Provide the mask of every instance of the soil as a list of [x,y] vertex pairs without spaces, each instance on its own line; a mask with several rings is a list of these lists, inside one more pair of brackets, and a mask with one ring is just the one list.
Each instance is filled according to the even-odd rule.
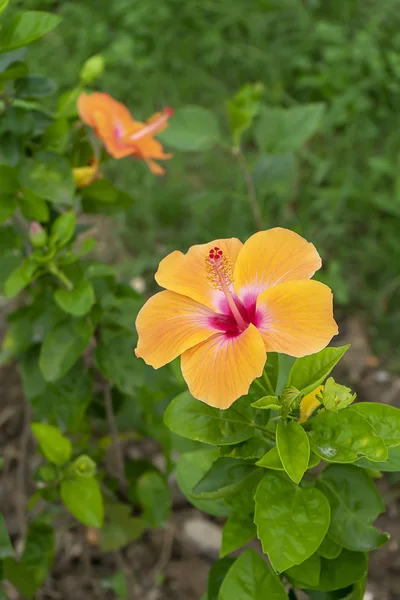
[[[209,518],[190,506],[172,480],[174,500],[173,516],[167,528],[145,533],[141,539],[118,553],[101,553],[97,544],[97,531],[78,526],[71,521],[57,524],[58,533],[54,569],[37,596],[37,600],[110,600],[118,598],[103,582],[117,571],[126,571],[133,591],[132,598],[143,600],[199,600],[206,589],[209,568],[218,555],[218,544],[222,521]],[[19,375],[13,365],[0,369],[2,395],[0,401],[0,450],[5,462],[1,474],[0,509],[6,521],[16,550],[20,552],[26,526],[24,509],[26,498],[32,491],[32,472],[42,460],[33,451],[33,444],[26,426],[30,419],[22,395]],[[352,342],[352,347],[342,362],[337,379],[352,386],[361,401],[372,400],[400,406],[400,379],[388,373],[370,351],[362,319],[349,319],[343,326],[339,344]],[[386,477],[376,482],[385,500],[387,512],[379,518],[377,525],[392,535],[387,545],[371,554],[368,586],[365,600],[400,600],[400,486]],[[160,457],[160,450],[155,443],[148,441],[142,451],[157,461]],[[19,600],[20,596],[10,585],[5,584],[5,590],[11,600]],[[124,451],[129,454],[129,444]]]

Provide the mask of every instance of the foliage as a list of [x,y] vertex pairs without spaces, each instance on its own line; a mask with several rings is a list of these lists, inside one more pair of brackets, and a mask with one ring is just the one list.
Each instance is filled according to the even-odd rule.
[[[335,598],[362,598],[369,552],[383,545],[389,538],[372,524],[384,508],[370,472],[400,470],[400,410],[376,403],[355,404],[351,390],[327,378],[348,347],[330,348],[296,360],[270,353],[263,376],[225,412],[197,401],[186,389],[175,364],[154,373],[134,357],[135,317],[144,300],[128,283],[133,275],[146,275],[170,249],[226,235],[242,237],[256,226],[289,225],[315,241],[329,259],[323,278],[337,288],[341,303],[369,307],[382,280],[384,284],[373,317],[378,324],[397,292],[395,264],[399,255],[395,174],[393,109],[398,94],[399,44],[386,17],[389,0],[380,8],[378,28],[367,7],[360,16],[353,1],[348,3],[349,26],[343,24],[343,10],[332,3],[256,2],[246,19],[253,40],[269,39],[272,50],[268,66],[237,23],[244,19],[242,4],[207,6],[195,1],[184,11],[180,2],[135,4],[121,0],[114,3],[101,2],[95,14],[82,3],[63,3],[59,15],[36,10],[36,0],[28,0],[22,13],[2,2],[0,44],[1,149],[0,154],[0,291],[7,301],[7,326],[0,354],[0,363],[17,362],[41,462],[34,476],[37,487],[28,504],[30,523],[22,555],[16,557],[4,522],[0,518],[0,573],[26,598],[34,598],[53,566],[56,516],[61,511],[95,533],[101,551],[117,551],[140,537],[144,530],[166,526],[172,508],[168,477],[175,468],[179,487],[193,505],[211,515],[226,517],[220,558],[210,571],[207,599],[282,600],[288,596],[281,580],[310,594],[335,592]],[[116,164],[77,117],[76,102],[81,91],[100,77],[109,89],[119,89],[122,98],[132,91],[124,73],[135,70],[141,82],[131,99],[147,119],[151,103],[159,103],[149,73],[171,69],[163,100],[179,105],[160,141],[177,153],[162,184],[129,157]],[[134,266],[128,261],[126,273],[95,259],[96,240],[90,236],[92,215],[110,215],[130,233],[126,242],[136,254]],[[120,445],[124,435],[150,437],[158,442],[167,459],[164,472],[147,461],[123,461]],[[61,89],[49,74],[58,74],[61,54],[71,42],[77,45],[80,64],[67,60]],[[324,384],[314,417],[299,423],[301,401]],[[227,556],[257,536],[272,566],[248,548],[235,559]],[[228,89],[205,72],[223,72],[233,59],[238,65]],[[193,25],[197,30],[203,64],[194,59],[191,42],[179,32]],[[110,23],[120,31],[103,57],[96,53]],[[162,32],[174,22],[177,47],[167,53]],[[46,53],[47,75],[32,73],[30,67]],[[108,583],[128,597],[127,582],[117,574]],[[362,256],[358,285],[352,286],[351,262]],[[38,44],[26,61],[26,47],[46,34],[49,46]],[[95,179],[83,182],[75,169],[94,169]],[[196,63],[199,75],[186,89],[182,83]],[[379,148],[374,101],[380,93]],[[383,279],[381,264],[386,260],[394,280]],[[206,17],[212,15],[223,27],[210,30]],[[79,35],[90,18],[94,36]],[[62,39],[66,44],[54,54],[48,50]],[[360,69],[367,71],[362,83],[354,84]],[[261,64],[267,81],[242,85],[260,79]],[[238,42],[221,46],[221,36]],[[386,323],[399,319],[394,308]],[[134,68],[124,57],[136,54]],[[184,92],[181,99],[175,86],[178,79]],[[113,454],[115,469],[108,467],[109,454]],[[364,180],[359,173],[368,167],[370,174]],[[347,43],[352,24],[354,45]],[[382,45],[390,49],[383,61]],[[368,235],[356,236],[361,226]],[[161,32],[154,48],[155,31]],[[139,26],[140,35],[129,35]]]

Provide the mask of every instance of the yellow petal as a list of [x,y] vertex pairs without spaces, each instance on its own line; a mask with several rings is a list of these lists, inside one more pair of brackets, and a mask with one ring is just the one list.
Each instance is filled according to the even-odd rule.
[[264,290],[280,283],[293,280],[308,279],[321,267],[321,260],[314,246],[299,235],[292,231],[281,228],[275,228],[259,232],[250,237],[245,243],[237,259],[234,272],[234,283],[235,289],[240,298],[252,295],[256,296]]
[[196,398],[215,408],[226,409],[241,396],[248,393],[249,388],[254,379],[261,376],[266,359],[265,348],[260,334],[252,324],[245,331],[236,337],[230,337],[223,333],[219,333],[200,344],[191,348],[182,354],[181,361],[182,373],[188,385],[191,394]]
[[160,263],[155,279],[160,286],[172,291],[185,295],[213,309],[218,309],[218,303],[223,293],[213,289],[207,280],[207,274],[205,266],[205,261],[210,249],[217,246],[229,257],[233,268],[239,252],[243,245],[237,238],[215,240],[210,243],[192,246],[186,254],[179,251],[175,251],[165,257]]
[[80,188],[88,186],[96,179],[98,170],[98,165],[97,165],[74,168],[73,170],[73,174],[75,182],[77,188]]
[[217,330],[209,324],[214,315],[212,311],[191,299],[169,291],[163,291],[150,298],[139,312],[136,321],[136,326],[139,338],[137,347],[135,351],[137,356],[144,359],[146,363],[156,368],[160,367],[171,361],[186,350],[212,336]]
[[259,295],[257,302],[257,309],[258,319],[257,326],[263,338],[267,352],[272,351],[286,354],[291,356],[300,357],[315,353],[326,347],[334,335],[338,333],[337,325],[333,317],[332,292],[326,285],[316,281],[303,280],[283,283],[266,290]]
[[321,403],[316,396],[321,396],[322,392],[324,388],[324,385],[320,385],[314,390],[302,398],[300,405],[300,414],[299,423],[305,422],[312,414],[321,404]]

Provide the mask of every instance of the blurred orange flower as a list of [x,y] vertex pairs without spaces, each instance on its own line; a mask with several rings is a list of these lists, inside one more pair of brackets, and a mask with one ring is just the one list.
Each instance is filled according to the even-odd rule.
[[314,246],[294,232],[279,227],[256,233],[243,244],[236,238],[215,240],[207,244],[192,246],[186,254],[175,250],[162,260],[155,276],[157,283],[166,289],[149,299],[139,313],[136,322],[139,338],[136,355],[155,368],[159,368],[180,355],[182,372],[192,396],[212,406],[225,409],[241,396],[247,393],[253,380],[262,375],[267,352],[278,352],[298,357],[314,353],[324,348],[338,331],[333,315],[331,290],[324,284],[310,279],[321,266],[321,260]]
[[73,175],[77,189],[89,186],[94,181],[102,177],[102,175],[99,169],[99,163],[94,157],[91,161],[90,165],[82,167],[78,167],[73,169]]
[[78,111],[81,118],[86,124],[93,128],[96,136],[100,138],[104,144],[108,153],[116,159],[128,156],[135,156],[145,161],[153,173],[160,175],[164,173],[164,169],[157,164],[153,159],[161,160],[170,158],[172,154],[165,154],[160,142],[152,137],[166,128],[168,119],[172,116],[173,110],[167,107],[160,113],[156,113],[145,123],[134,120],[126,106],[105,93],[97,92],[90,94],[82,93],[78,99]]

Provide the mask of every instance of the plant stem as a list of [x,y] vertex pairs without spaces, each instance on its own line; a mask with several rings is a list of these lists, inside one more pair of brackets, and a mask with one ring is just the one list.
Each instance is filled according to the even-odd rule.
[[275,396],[275,392],[268,376],[265,370],[263,372],[263,378],[265,383],[267,387],[268,392],[273,396]]
[[69,291],[73,289],[73,287],[74,287],[72,283],[68,278],[57,266],[52,263],[50,263],[48,267],[49,272],[51,273],[60,280],[63,284]]
[[246,184],[250,206],[253,216],[256,227],[259,231],[263,229],[263,224],[262,217],[260,209],[254,184],[253,178],[249,169],[245,156],[242,151],[240,147],[234,147],[233,152],[234,156],[236,156],[244,178]]
[[119,482],[122,491],[126,491],[128,486],[125,476],[124,461],[119,439],[119,434],[115,419],[115,417],[112,402],[111,387],[108,381],[104,381],[104,394],[106,415],[114,452],[116,472],[116,476]]

